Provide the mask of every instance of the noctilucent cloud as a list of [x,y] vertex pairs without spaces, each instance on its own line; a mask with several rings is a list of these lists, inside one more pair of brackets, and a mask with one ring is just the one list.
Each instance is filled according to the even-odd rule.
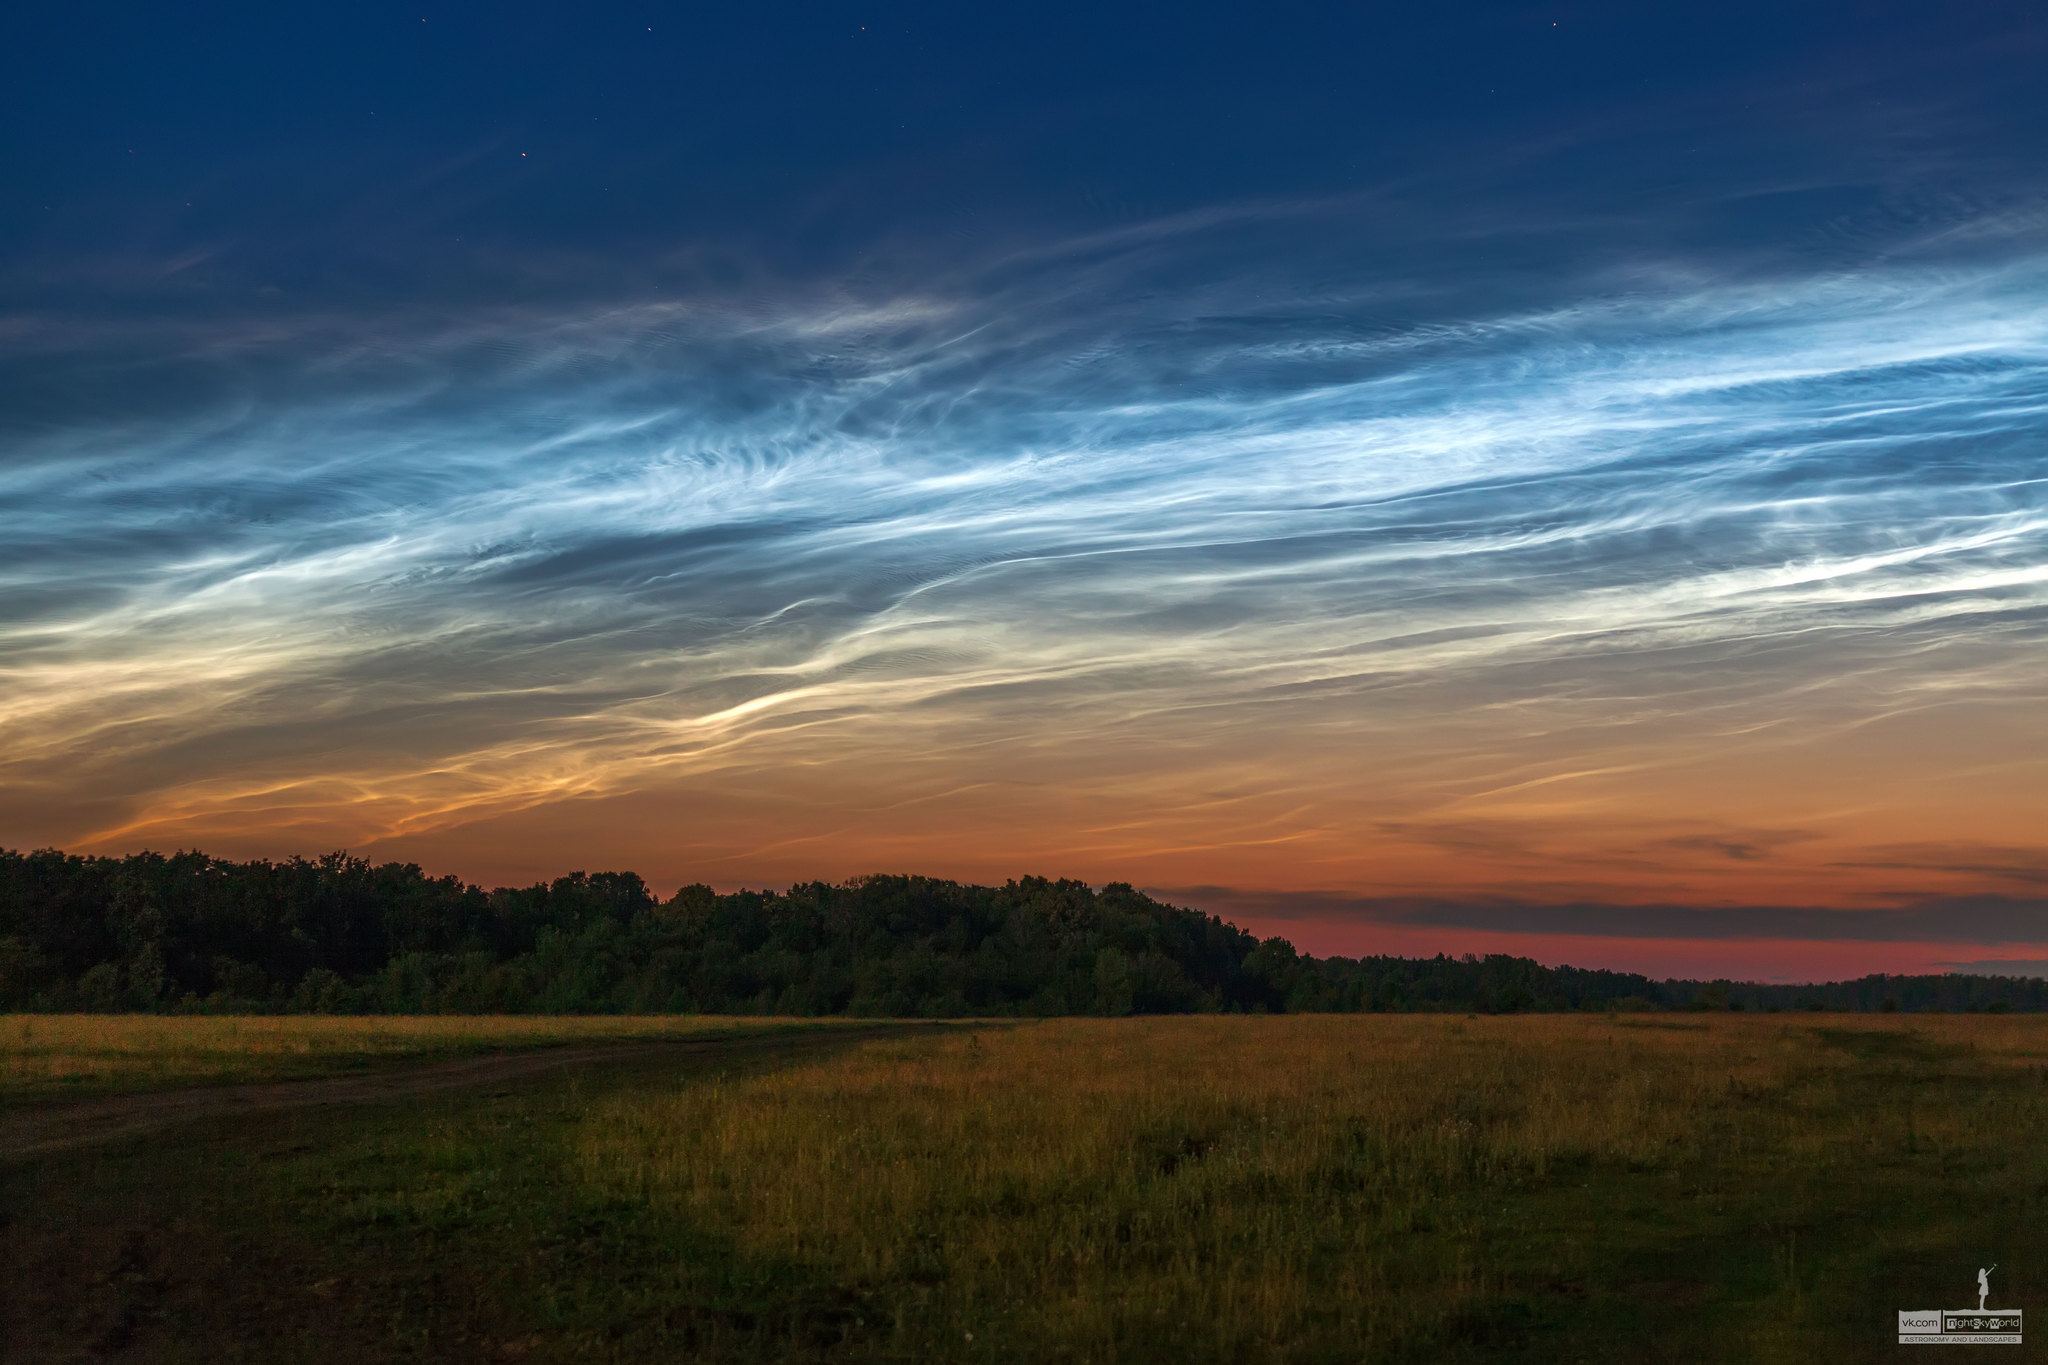
[[341,847],[498,883],[605,865],[730,887],[903,870],[989,881],[1029,872],[1131,882],[1324,952],[1522,951],[1552,962],[1782,978],[2034,962],[2048,943],[2048,23],[2035,5],[1026,7],[454,6],[23,10],[0,29],[0,845],[278,856]]

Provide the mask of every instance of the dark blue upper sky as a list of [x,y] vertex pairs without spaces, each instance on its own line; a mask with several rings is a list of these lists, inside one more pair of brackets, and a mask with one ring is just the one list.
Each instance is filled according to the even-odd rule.
[[[1641,249],[1773,246],[1891,200],[2014,194],[2048,142],[2047,19],[2029,3],[1300,5],[457,5],[17,5],[0,24],[1,240],[13,289],[202,252],[214,286],[313,290],[620,289],[661,277],[701,286],[760,269],[787,275],[976,255],[1030,240],[1250,201],[1372,194],[1427,214],[1633,221]],[[1892,203],[1890,216],[1943,212],[1939,205]],[[1608,222],[1596,250],[1630,229]]]

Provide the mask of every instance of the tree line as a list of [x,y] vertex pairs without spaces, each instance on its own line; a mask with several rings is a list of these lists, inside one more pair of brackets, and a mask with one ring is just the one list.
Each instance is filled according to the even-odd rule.
[[691,884],[663,901],[633,872],[578,873],[528,887],[486,889],[402,863],[375,864],[347,855],[235,862],[192,852],[104,857],[0,850],[0,1009],[38,1011],[401,1013],[715,1013],[929,1017],[1207,1012],[1534,1011],[1656,1009],[2041,1011],[2048,983],[2027,977],[1879,976],[1812,986],[1653,979],[1639,974],[1557,967],[1511,956],[1315,958],[1278,937],[1261,940],[1218,917],[1168,905],[1124,885],[1022,877],[995,888],[906,875],[722,894]]

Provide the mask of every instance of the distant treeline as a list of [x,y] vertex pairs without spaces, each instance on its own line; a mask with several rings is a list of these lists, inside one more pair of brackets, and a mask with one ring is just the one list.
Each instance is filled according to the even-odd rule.
[[108,858],[0,851],[0,1010],[538,1013],[675,1012],[905,1016],[1122,1014],[1179,1012],[1550,1011],[1615,1009],[2042,1010],[2048,984],[2033,978],[1886,975],[1809,987],[1670,980],[1507,957],[1314,958],[1280,938],[1260,940],[1217,917],[1169,906],[1116,882],[1096,891],[1082,882],[1024,878],[996,888],[899,875],[721,895],[696,884],[660,901],[634,873],[576,874],[547,883],[489,891],[406,864],[374,864],[338,853],[312,860],[230,862],[195,853]]

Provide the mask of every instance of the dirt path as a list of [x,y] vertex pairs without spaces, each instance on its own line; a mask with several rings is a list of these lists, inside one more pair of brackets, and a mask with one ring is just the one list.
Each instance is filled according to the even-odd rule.
[[308,1080],[246,1084],[111,1096],[0,1114],[0,1160],[40,1155],[137,1135],[189,1120],[228,1114],[251,1114],[293,1108],[373,1103],[457,1088],[515,1081],[555,1069],[655,1053],[683,1058],[712,1055],[743,1057],[871,1036],[883,1029],[838,1027],[684,1039],[663,1039],[596,1046],[548,1048],[464,1058],[377,1073]]

